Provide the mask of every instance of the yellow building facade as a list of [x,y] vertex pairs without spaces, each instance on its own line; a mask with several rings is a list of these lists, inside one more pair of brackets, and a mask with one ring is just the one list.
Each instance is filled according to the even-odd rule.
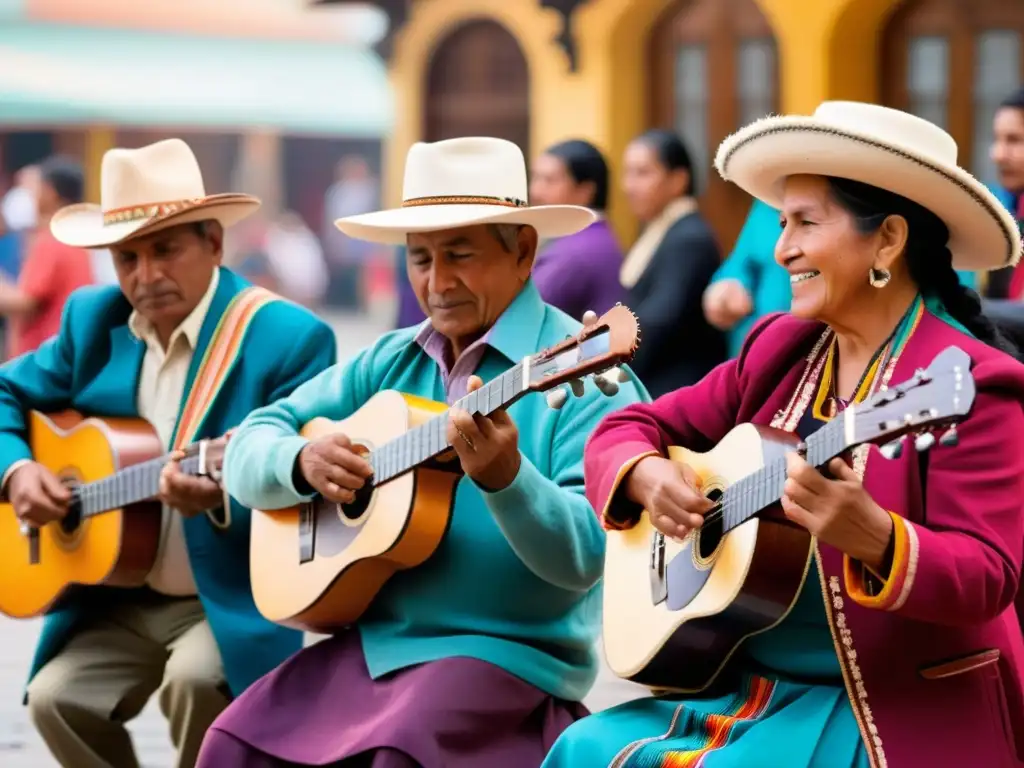
[[[703,179],[701,205],[728,249],[746,214],[749,199],[716,178],[709,164],[719,141],[745,123],[771,112],[809,113],[824,99],[850,99],[882,103],[914,111],[944,125],[958,139],[963,157],[984,165],[985,120],[974,117],[990,108],[1024,78],[1024,4],[997,0],[638,0],[416,0],[397,17],[388,44],[390,78],[395,96],[396,126],[385,148],[385,192],[391,204],[400,199],[404,158],[411,143],[473,133],[502,136],[518,142],[532,157],[552,143],[569,138],[587,138],[605,151],[615,172],[629,139],[651,127],[675,127],[687,141]],[[631,243],[637,228],[616,188],[609,214],[623,242]]]

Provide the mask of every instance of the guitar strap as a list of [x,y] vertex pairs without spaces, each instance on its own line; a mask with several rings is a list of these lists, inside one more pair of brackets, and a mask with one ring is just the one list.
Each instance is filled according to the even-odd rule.
[[[194,441],[220,391],[240,357],[248,331],[258,311],[266,305],[283,299],[270,291],[259,286],[251,286],[236,294],[222,314],[197,370],[187,399],[182,409],[172,444],[172,450],[180,450]],[[230,506],[226,496],[226,503],[223,520],[213,511],[208,511],[207,515],[213,525],[223,529],[230,525]]]

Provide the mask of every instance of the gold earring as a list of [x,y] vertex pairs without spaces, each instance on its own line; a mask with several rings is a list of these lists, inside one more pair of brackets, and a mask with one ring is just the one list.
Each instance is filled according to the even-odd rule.
[[885,287],[889,282],[891,278],[891,274],[888,270],[881,268],[871,268],[869,271],[869,282],[871,286],[879,289]]

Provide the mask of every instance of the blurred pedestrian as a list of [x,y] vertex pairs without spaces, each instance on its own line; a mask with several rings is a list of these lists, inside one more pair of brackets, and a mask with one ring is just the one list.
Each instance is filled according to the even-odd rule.
[[755,200],[731,254],[716,272],[703,297],[704,312],[709,323],[728,334],[729,357],[736,357],[745,338],[758,319],[773,312],[788,311],[792,296],[789,273],[774,260],[775,245],[781,232],[780,213],[765,203]]
[[269,266],[273,274],[278,292],[287,298],[309,308],[318,307],[327,291],[330,278],[320,241],[297,212],[285,211],[268,227],[265,250]]
[[538,254],[532,276],[538,290],[547,303],[552,304],[579,321],[588,309],[601,314],[621,300],[625,293],[618,279],[623,257],[622,249],[605,217],[609,191],[609,171],[605,158],[595,146],[583,140],[569,140],[549,147],[533,164],[530,191],[531,202],[536,205],[576,205],[590,208],[598,213],[598,219],[581,232],[546,242]]
[[634,139],[625,151],[623,184],[631,207],[646,228],[624,259],[619,279],[628,292],[626,303],[638,315],[644,338],[631,365],[654,397],[696,382],[727,357],[724,334],[709,324],[703,314],[702,295],[722,260],[710,226],[698,211],[692,161],[683,141],[672,131],[652,130]]
[[76,289],[93,282],[91,256],[86,250],[59,243],[49,230],[50,217],[60,208],[82,202],[84,187],[83,171],[76,161],[63,157],[51,157],[40,166],[36,200],[38,228],[31,240],[16,282],[0,277],[0,313],[10,319],[9,356],[14,357],[35,349],[48,338],[57,334],[67,297]]

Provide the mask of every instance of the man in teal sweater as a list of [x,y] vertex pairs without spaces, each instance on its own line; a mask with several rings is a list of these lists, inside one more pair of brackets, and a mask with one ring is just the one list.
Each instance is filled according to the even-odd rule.
[[[53,546],[76,547],[82,562],[104,545],[90,546],[98,524],[110,527],[101,517],[74,523],[72,496],[48,468],[31,460],[28,412],[73,409],[85,415],[148,420],[163,451],[222,436],[250,411],[286,395],[336,361],[336,344],[331,329],[308,312],[249,284],[220,265],[224,228],[256,210],[260,201],[243,194],[206,195],[197,161],[186,143],[173,138],[137,150],[113,149],[103,158],[101,205],[79,204],[58,211],[50,225],[55,238],[74,247],[109,248],[120,285],[81,289],[67,301],[58,335],[0,368],[0,469],[6,494],[27,530],[46,525],[52,542],[57,521],[83,538],[65,535]],[[125,723],[138,715],[154,692],[169,723],[179,768],[193,767],[206,729],[231,698],[302,646],[302,635],[264,620],[254,606],[249,579],[249,510],[225,496],[215,479],[190,475],[170,461],[159,478],[131,473],[132,492],[138,498],[158,492],[163,509],[127,511],[127,515],[153,515],[154,540],[129,539],[132,548],[151,547],[152,566],[139,587],[83,587],[47,614],[32,666],[27,698],[31,719],[60,765],[119,768],[138,764]],[[103,458],[70,455],[67,464],[94,469]],[[47,568],[47,546],[41,546],[40,571]]]
[[233,703],[210,730],[200,760],[201,768],[235,765],[331,765],[358,755],[374,765],[515,768],[539,765],[554,736],[585,711],[579,703],[595,681],[604,534],[583,493],[582,446],[601,418],[624,405],[647,399],[645,389],[626,371],[610,397],[589,381],[557,410],[541,395],[528,395],[504,410],[489,404],[506,403],[531,375],[515,364],[581,330],[579,323],[543,301],[529,277],[539,239],[579,232],[595,218],[589,210],[573,206],[527,206],[525,161],[517,146],[499,139],[469,138],[414,145],[408,156],[403,208],[339,220],[345,234],[387,244],[407,242],[408,275],[428,320],[419,326],[389,333],[346,365],[329,370],[278,403],[252,413],[233,437],[227,456],[228,488],[235,497],[265,510],[294,505],[316,494],[347,503],[373,471],[341,435],[309,442],[298,434],[304,424],[317,417],[344,420],[380,390],[396,390],[451,405],[445,436],[467,474],[457,484],[451,525],[441,546],[422,566],[394,574],[353,628],[300,653]]

